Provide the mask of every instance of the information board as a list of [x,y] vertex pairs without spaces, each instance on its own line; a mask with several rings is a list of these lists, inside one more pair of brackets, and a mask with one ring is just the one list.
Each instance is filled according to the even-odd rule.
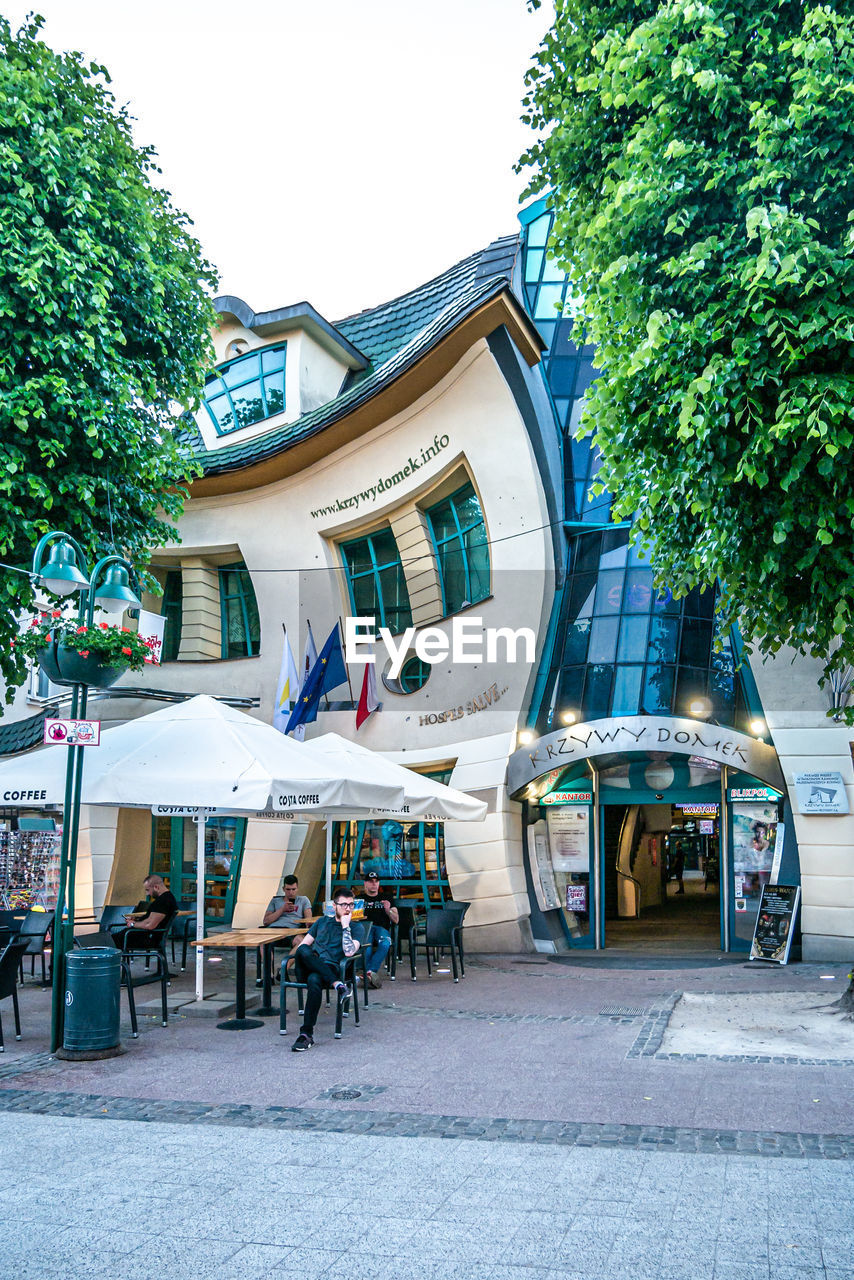
[[762,890],[750,953],[750,960],[761,960],[784,964],[788,961],[800,895],[800,887],[764,884]]
[[547,815],[548,832],[552,863],[555,871],[570,872],[588,872],[590,865],[590,809],[581,809],[559,806],[548,810]]

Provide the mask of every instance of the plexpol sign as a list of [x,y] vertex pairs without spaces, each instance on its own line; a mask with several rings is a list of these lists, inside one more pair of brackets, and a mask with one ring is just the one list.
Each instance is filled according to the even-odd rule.
[[50,745],[96,746],[100,744],[101,722],[97,720],[79,719],[58,719],[46,719],[44,723],[44,743]]

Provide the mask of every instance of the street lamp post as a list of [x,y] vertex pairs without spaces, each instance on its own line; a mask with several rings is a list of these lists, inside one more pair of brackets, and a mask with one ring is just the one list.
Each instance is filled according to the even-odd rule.
[[[80,592],[78,618],[88,626],[93,625],[95,608],[121,616],[124,609],[140,607],[140,601],[128,585],[133,566],[122,555],[109,555],[99,560],[90,574],[82,548],[69,534],[52,530],[40,540],[34,553],[32,573],[38,585],[54,595],[67,596]],[[61,1047],[63,1036],[65,987],[65,956],[73,944],[76,869],[84,748],[75,744],[68,749],[59,876],[52,934],[52,986],[51,1053]],[[72,718],[85,718],[89,685],[75,680],[72,684]]]

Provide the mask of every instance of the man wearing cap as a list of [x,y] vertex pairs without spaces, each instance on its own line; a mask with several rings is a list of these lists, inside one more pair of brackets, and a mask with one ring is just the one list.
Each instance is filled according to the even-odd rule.
[[368,986],[376,989],[382,985],[382,971],[391,943],[390,926],[398,924],[399,912],[395,899],[380,895],[380,881],[377,872],[371,871],[365,875],[363,884],[364,900],[364,919],[373,926],[368,953],[366,957]]

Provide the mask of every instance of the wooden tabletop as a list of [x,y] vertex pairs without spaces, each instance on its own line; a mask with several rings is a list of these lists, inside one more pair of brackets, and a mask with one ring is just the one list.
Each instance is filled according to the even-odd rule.
[[242,947],[251,947],[264,946],[286,937],[304,936],[306,929],[256,928],[230,931],[211,935],[203,939],[198,939],[190,945],[232,949]]

